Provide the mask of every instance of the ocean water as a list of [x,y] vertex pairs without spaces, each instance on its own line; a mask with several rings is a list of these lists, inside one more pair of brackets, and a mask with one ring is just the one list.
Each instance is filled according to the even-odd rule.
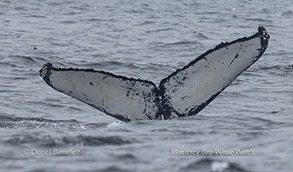
[[[0,171],[43,172],[59,171],[90,172],[138,172],[142,171],[223,172],[288,172],[293,170],[293,53],[292,47],[293,37],[293,1],[287,0],[266,1],[260,0],[212,1],[180,0],[176,1],[134,0],[121,1],[117,0],[37,0],[0,0],[0,163]],[[264,26],[271,35],[269,46],[263,57],[230,85],[224,92],[202,111],[198,115],[186,118],[162,121],[135,121],[127,123],[120,122],[91,107],[52,89],[39,77],[38,72],[44,63],[50,62],[59,67],[92,68],[126,76],[151,80],[157,83],[173,71],[186,65],[193,59],[223,41],[229,41],[256,33],[259,25]]]

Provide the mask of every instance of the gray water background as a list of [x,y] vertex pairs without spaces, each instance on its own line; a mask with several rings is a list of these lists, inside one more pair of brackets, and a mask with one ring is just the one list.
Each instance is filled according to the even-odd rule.
[[[273,1],[257,0],[198,1],[192,0],[169,1],[165,0],[126,1],[112,0],[103,1],[99,0],[0,0],[0,171],[32,171],[36,172],[65,171],[105,172],[118,171],[199,171],[203,172],[216,171],[288,172],[293,170],[293,115],[293,51],[292,47],[293,37],[293,0],[277,0]],[[265,26],[271,36],[269,47],[261,59],[237,79],[217,98],[196,116],[166,121],[134,121],[126,124],[119,122],[97,110],[50,88],[43,82],[37,73],[44,63],[50,62],[59,67],[93,68],[131,77],[146,79],[157,83],[173,71],[186,65],[193,59],[223,41],[229,41],[256,33],[258,25]],[[240,149],[253,151],[253,155],[245,156],[234,155],[222,156],[181,156],[170,155],[171,150],[180,150],[195,151],[221,149],[228,150]],[[35,154],[34,150],[49,151],[54,150],[84,150],[84,154],[77,156],[54,156],[50,154]]]

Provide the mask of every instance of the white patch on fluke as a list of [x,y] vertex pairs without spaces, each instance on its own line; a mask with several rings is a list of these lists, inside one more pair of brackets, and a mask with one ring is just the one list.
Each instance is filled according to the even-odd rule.
[[96,71],[92,69],[70,69],[54,68],[49,62],[40,70],[40,74],[48,85],[61,92],[86,103],[94,107],[115,118],[126,122],[132,120],[140,120],[167,119],[195,115],[207,105],[215,98],[238,76],[260,58],[266,49],[268,44],[269,35],[263,27],[259,27],[258,33],[251,36],[238,39],[228,43],[223,43],[208,51],[197,58],[181,69],[176,71],[161,81],[159,87],[150,81],[138,79],[129,78],[102,71]]

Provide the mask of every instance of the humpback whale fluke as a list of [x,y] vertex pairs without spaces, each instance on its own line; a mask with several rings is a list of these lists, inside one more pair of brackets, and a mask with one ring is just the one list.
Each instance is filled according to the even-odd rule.
[[56,68],[50,63],[45,64],[40,71],[40,75],[49,86],[63,93],[79,100],[94,107],[108,115],[122,121],[139,120],[169,119],[194,115],[198,113],[222,92],[232,81],[261,57],[265,51],[268,45],[269,35],[264,27],[259,27],[257,33],[251,36],[238,39],[231,42],[222,43],[204,53],[184,67],[176,71],[162,80],[158,87],[152,82],[145,80],[125,77],[107,72],[90,69]]

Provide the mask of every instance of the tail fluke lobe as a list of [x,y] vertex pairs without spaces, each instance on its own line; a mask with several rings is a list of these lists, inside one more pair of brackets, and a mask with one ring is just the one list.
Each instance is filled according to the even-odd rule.
[[264,27],[259,27],[258,32],[250,37],[244,37],[231,42],[223,43],[220,44],[213,49],[209,50],[191,62],[186,66],[176,71],[161,81],[159,88],[164,93],[163,97],[165,100],[165,106],[169,107],[172,117],[180,116],[178,117],[194,115],[200,111],[221,93],[233,80],[254,63],[262,56],[268,45],[269,35]]
[[40,70],[40,74],[46,83],[54,89],[79,100],[94,107],[107,114],[119,120],[124,121],[136,120],[155,119],[158,110],[156,100],[157,97],[156,92],[157,88],[152,82],[115,75],[107,72],[97,71],[90,69],[76,69],[68,68],[70,69],[54,68],[49,62]]

